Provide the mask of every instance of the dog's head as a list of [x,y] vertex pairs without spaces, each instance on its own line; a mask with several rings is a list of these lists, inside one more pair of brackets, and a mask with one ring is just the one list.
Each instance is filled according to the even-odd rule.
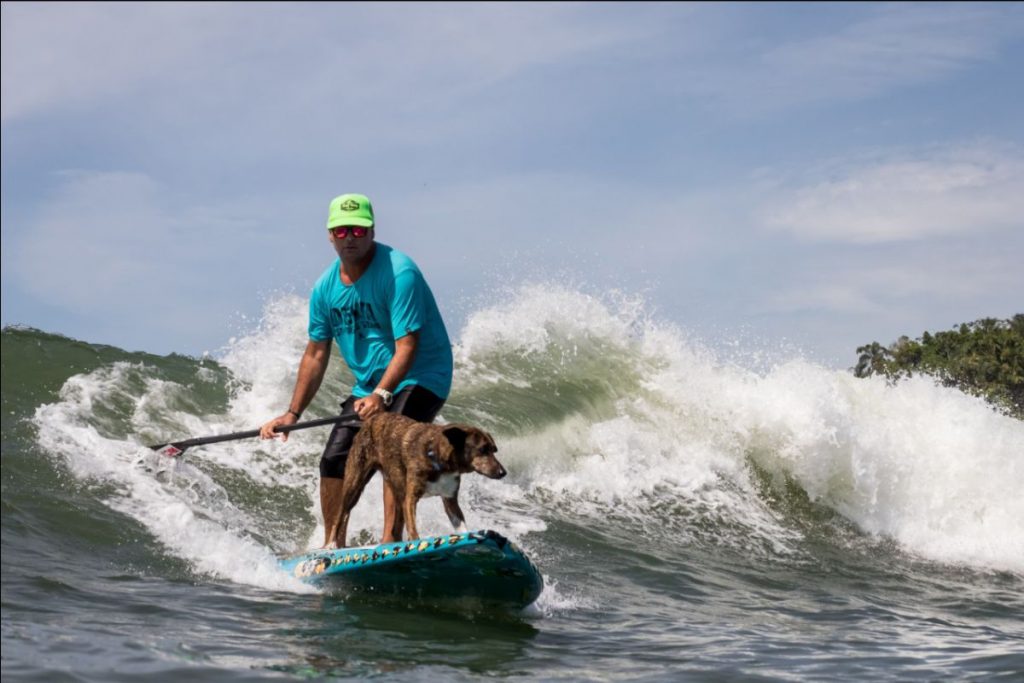
[[494,455],[498,450],[492,437],[486,432],[478,428],[466,425],[453,424],[443,427],[442,436],[451,446],[454,458],[460,472],[466,473],[474,471],[494,479],[501,479],[508,473]]

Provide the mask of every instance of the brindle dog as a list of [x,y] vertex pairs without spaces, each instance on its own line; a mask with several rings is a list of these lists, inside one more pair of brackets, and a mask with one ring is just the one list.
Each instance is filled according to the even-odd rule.
[[482,429],[462,424],[435,425],[419,422],[405,416],[391,413],[379,413],[365,421],[352,443],[345,470],[341,504],[335,522],[338,526],[337,539],[345,545],[350,514],[374,472],[380,470],[400,504],[410,540],[419,538],[416,523],[416,506],[421,497],[440,495],[447,515],[457,531],[466,531],[465,518],[457,502],[461,474],[477,472],[494,479],[503,478],[508,473],[495,456],[497,448],[492,437]]

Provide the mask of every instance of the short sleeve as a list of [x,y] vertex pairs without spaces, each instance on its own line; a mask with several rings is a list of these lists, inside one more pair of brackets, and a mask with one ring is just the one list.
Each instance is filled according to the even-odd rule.
[[311,293],[309,305],[309,314],[308,333],[309,339],[315,342],[325,341],[331,339],[332,335],[332,330],[329,318],[329,312],[323,302],[323,298],[319,287],[315,287]]
[[407,268],[400,271],[395,277],[395,287],[390,309],[393,335],[396,340],[422,328],[425,320],[425,311],[423,293],[425,284],[419,272],[414,268]]

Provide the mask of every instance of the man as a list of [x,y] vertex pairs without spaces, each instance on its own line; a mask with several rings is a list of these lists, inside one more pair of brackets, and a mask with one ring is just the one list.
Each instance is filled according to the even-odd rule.
[[[415,263],[403,253],[375,241],[375,220],[370,200],[362,194],[344,194],[331,201],[327,223],[328,237],[338,257],[318,279],[311,292],[307,343],[288,411],[262,425],[260,437],[287,440],[287,434],[274,433],[275,426],[295,424],[318,390],[329,362],[332,337],[338,344],[340,352],[355,378],[352,394],[341,403],[341,413],[356,413],[364,420],[381,411],[397,412],[424,422],[432,422],[448,396],[452,380],[453,360],[448,334],[431,291]],[[337,537],[345,463],[356,429],[339,423],[333,428],[320,461],[320,499],[325,527],[325,548],[339,548],[345,541]],[[381,543],[401,540],[404,521],[400,507],[386,481],[384,485],[384,529]]]

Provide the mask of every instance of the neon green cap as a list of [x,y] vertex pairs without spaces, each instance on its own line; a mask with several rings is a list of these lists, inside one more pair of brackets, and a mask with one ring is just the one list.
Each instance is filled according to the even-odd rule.
[[343,194],[333,199],[330,204],[327,226],[328,230],[341,226],[356,226],[370,228],[374,227],[374,216],[372,206],[369,198],[361,194]]

